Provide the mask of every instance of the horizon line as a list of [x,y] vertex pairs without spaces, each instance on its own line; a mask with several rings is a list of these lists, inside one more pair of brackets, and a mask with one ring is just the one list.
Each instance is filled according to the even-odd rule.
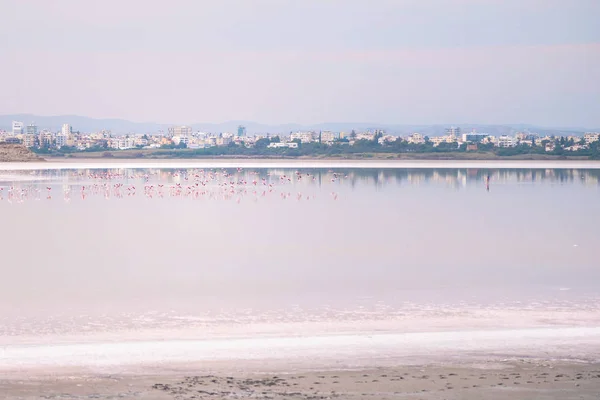
[[523,125],[537,128],[548,129],[566,129],[589,130],[594,131],[600,128],[592,128],[580,126],[556,126],[538,125],[534,123],[521,122],[515,123],[489,123],[483,122],[443,123],[405,123],[383,122],[348,122],[340,121],[336,122],[332,121],[312,123],[300,123],[296,122],[276,123],[267,123],[248,120],[239,120],[233,119],[220,122],[207,122],[179,123],[161,122],[145,121],[141,122],[120,117],[92,117],[83,115],[71,114],[46,115],[27,113],[14,113],[12,114],[0,114],[0,118],[4,117],[27,116],[46,118],[65,118],[70,117],[85,118],[93,120],[110,120],[121,121],[136,124],[146,124],[178,126],[187,126],[207,124],[210,125],[221,125],[231,123],[236,123],[240,124],[247,123],[270,126],[275,127],[289,125],[295,125],[307,127],[314,126],[331,124],[364,125],[371,125],[375,128],[378,125],[405,127],[414,126],[432,126],[459,127],[462,125],[503,126],[511,127],[517,125]]

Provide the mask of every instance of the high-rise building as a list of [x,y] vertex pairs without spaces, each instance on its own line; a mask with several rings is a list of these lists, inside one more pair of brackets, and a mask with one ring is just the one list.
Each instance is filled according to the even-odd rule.
[[33,123],[32,123],[27,126],[26,131],[28,135],[37,135],[38,131],[38,130],[37,126]]
[[465,142],[470,142],[477,143],[482,141],[487,137],[491,135],[485,133],[469,132],[471,133],[466,133],[462,134],[462,141]]
[[237,135],[238,137],[242,137],[246,136],[246,127],[241,125],[237,127]]
[[[67,145],[69,135],[62,132],[56,135],[56,139],[55,141],[56,147],[60,148]],[[64,130],[64,126],[63,124],[63,128]]]
[[191,136],[192,134],[192,128],[188,126],[173,126],[175,127],[170,127],[168,128],[168,132],[169,136],[173,137],[174,136]]
[[322,143],[331,143],[335,141],[336,139],[336,135],[334,132],[330,131],[324,131],[320,132],[320,139]]
[[22,144],[26,147],[34,147],[35,145],[36,140],[36,136],[32,134],[26,133],[28,134],[23,135]]
[[68,137],[71,133],[71,126],[68,124],[63,124],[62,126],[61,133],[63,136]]
[[449,127],[451,128],[446,128],[446,134],[447,136],[451,136],[460,137],[461,133],[461,129],[458,127]]
[[22,135],[24,126],[23,122],[17,121],[13,121],[12,124],[12,134],[16,136],[17,135]]
[[42,147],[50,147],[53,141],[53,136],[51,132],[44,130],[42,131],[41,131],[38,138],[39,144]]

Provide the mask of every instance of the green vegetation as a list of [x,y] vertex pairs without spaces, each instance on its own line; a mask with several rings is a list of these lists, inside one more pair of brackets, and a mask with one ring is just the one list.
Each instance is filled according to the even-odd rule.
[[88,157],[95,153],[103,157],[136,158],[142,157],[157,158],[247,157],[262,157],[285,158],[301,157],[328,158],[374,158],[383,159],[406,158],[433,159],[491,159],[506,158],[533,159],[559,158],[600,159],[600,142],[593,143],[588,147],[573,152],[563,148],[576,144],[564,138],[555,140],[555,150],[550,152],[545,151],[546,142],[539,146],[532,146],[525,144],[520,144],[514,147],[501,148],[488,144],[479,143],[476,151],[467,151],[467,144],[441,143],[436,147],[428,140],[421,144],[415,144],[400,140],[378,144],[378,136],[373,140],[356,140],[352,146],[346,139],[339,140],[331,144],[316,142],[299,144],[297,148],[269,148],[269,143],[281,141],[279,137],[259,139],[253,147],[246,147],[244,143],[236,144],[232,142],[224,146],[217,146],[199,149],[188,149],[185,144],[163,146],[158,149],[139,149],[117,150],[108,148],[105,144],[81,151],[67,146],[57,149],[42,148],[34,150],[37,154],[62,157]]
[[557,144],[554,152],[546,152],[544,146],[531,146],[524,144],[507,148],[499,148],[489,144],[478,144],[478,151],[467,152],[467,144],[459,146],[454,143],[442,143],[437,146],[428,141],[422,144],[412,144],[405,141],[396,141],[380,145],[376,140],[358,140],[353,145],[349,145],[348,141],[339,141],[330,145],[318,142],[299,144],[298,148],[268,148],[269,139],[259,139],[253,148],[242,145],[231,144],[227,146],[213,147],[202,149],[190,149],[185,152],[178,151],[158,150],[152,153],[154,156],[180,158],[219,156],[240,156],[311,157],[341,157],[345,156],[367,158],[374,155],[429,154],[433,156],[445,155],[450,158],[454,157],[459,158],[482,158],[477,156],[487,155],[491,158],[523,156],[571,156],[581,158],[600,159],[600,150],[597,142],[592,144],[590,148],[573,151],[564,150],[562,146]]
[[163,145],[159,148],[164,149],[186,149],[187,147],[187,145],[185,143],[181,142],[178,144],[169,144]]
[[63,156],[76,153],[90,153],[103,152],[108,149],[108,144],[105,140],[100,142],[94,146],[84,150],[80,150],[75,147],[71,146],[63,146],[59,148],[53,147],[44,146],[40,147],[32,147],[31,150],[33,152],[40,155],[57,156]]

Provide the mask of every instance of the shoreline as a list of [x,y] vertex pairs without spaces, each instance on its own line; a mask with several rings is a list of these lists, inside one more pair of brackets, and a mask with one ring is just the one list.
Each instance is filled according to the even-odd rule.
[[175,159],[157,159],[151,160],[129,159],[95,159],[48,159],[42,162],[8,162],[0,163],[0,171],[64,170],[69,169],[137,169],[144,168],[161,169],[228,168],[268,169],[273,168],[294,169],[298,168],[307,169],[461,169],[600,169],[600,161],[592,160],[350,160],[296,159],[223,159],[219,158],[187,160]]

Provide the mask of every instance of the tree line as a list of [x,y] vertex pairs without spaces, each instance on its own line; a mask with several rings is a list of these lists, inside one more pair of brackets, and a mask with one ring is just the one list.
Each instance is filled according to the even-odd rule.
[[[401,140],[379,143],[380,133],[372,140],[356,140],[352,146],[347,139],[342,139],[329,144],[319,142],[303,143],[297,140],[298,148],[268,148],[269,144],[282,141],[277,135],[271,138],[261,138],[251,147],[247,147],[244,142],[238,143],[232,142],[227,145],[193,149],[188,149],[184,142],[177,145],[165,145],[151,153],[156,156],[180,158],[220,156],[257,156],[290,157],[313,156],[333,157],[347,155],[365,155],[382,153],[387,154],[418,153],[467,153],[467,144],[449,143],[441,143],[436,147],[427,137],[424,143],[411,143]],[[477,143],[477,150],[469,151],[471,153],[490,153],[502,157],[532,155],[577,156],[600,160],[600,141],[593,142],[587,148],[583,148],[576,151],[565,150],[564,148],[583,143],[576,143],[571,139],[561,138],[554,139],[554,151],[546,152],[546,145],[553,142],[547,140],[542,142],[540,146],[533,146],[526,144],[519,144],[513,147],[498,147],[491,144]],[[59,156],[77,152],[103,152],[107,155],[120,150],[108,148],[105,142],[88,149],[81,150],[68,146],[64,146],[59,149],[44,147],[32,150],[38,154],[55,155]]]

